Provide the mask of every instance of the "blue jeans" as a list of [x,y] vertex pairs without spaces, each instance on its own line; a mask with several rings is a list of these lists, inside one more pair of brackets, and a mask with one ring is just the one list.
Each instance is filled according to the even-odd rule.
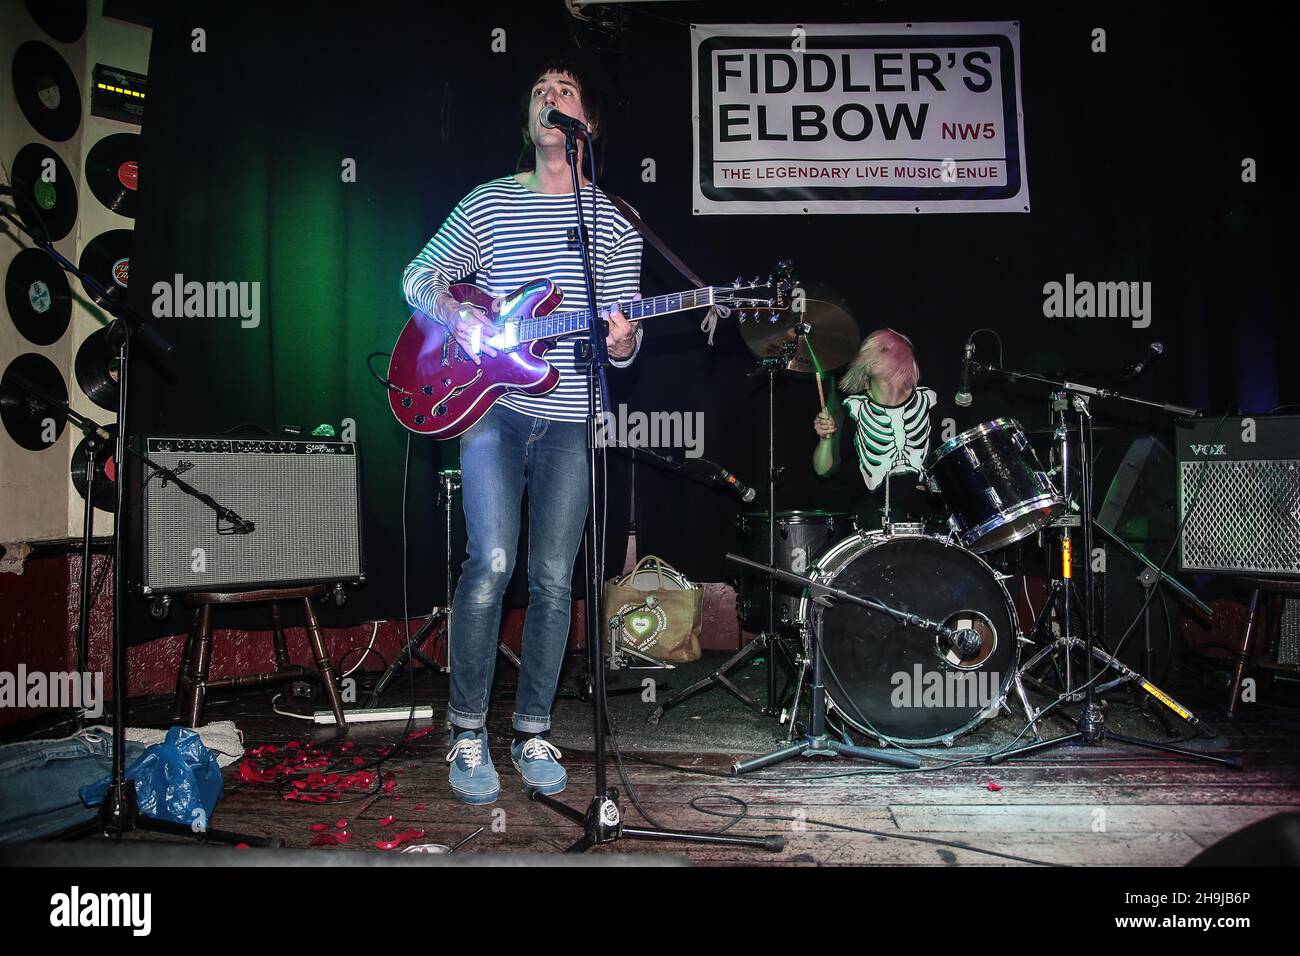
[[461,471],[468,549],[453,601],[451,624],[449,721],[468,730],[485,726],[498,647],[503,597],[515,566],[522,500],[526,488],[529,502],[528,601],[513,725],[516,731],[538,733],[550,730],[550,715],[569,630],[573,565],[582,539],[589,502],[586,423],[559,422],[528,416],[497,403],[461,439]]
[[[97,782],[112,771],[112,734],[88,728],[77,735],[64,738],[26,741],[0,747],[0,842],[38,839],[89,821],[97,816],[98,808],[85,808],[79,795],[80,787]],[[125,747],[127,766],[144,752],[144,745],[127,740]]]

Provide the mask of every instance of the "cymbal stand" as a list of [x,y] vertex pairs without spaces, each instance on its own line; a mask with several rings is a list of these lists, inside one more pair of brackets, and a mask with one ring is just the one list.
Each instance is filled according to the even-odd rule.
[[[1095,522],[1091,510],[1092,463],[1088,435],[1092,415],[1090,403],[1093,398],[1114,398],[1187,414],[1197,411],[1170,405],[1132,398],[1111,390],[1051,379],[1036,374],[1016,372],[974,362],[971,367],[991,371],[1008,377],[1013,381],[1028,380],[1053,386],[1055,398],[1066,398],[1076,415],[1080,487],[1080,515],[1084,553],[1083,570],[1084,596],[1083,637],[1058,638],[1057,647],[1045,649],[1019,670],[1023,674],[1049,653],[1059,649],[1066,658],[1075,649],[1083,652],[1085,670],[1081,711],[1074,732],[987,757],[985,762],[997,764],[1016,757],[1030,755],[1068,743],[1078,742],[1086,746],[1097,746],[1107,740],[1239,769],[1243,766],[1239,758],[1227,758],[1125,736],[1108,730],[1105,704],[1097,696],[1094,662],[1098,662],[1135,681],[1146,691],[1178,715],[1203,736],[1216,736],[1196,716],[1145,678],[1096,645],[1096,607],[1092,561]],[[1063,560],[1061,573],[1068,583],[1071,567]]]

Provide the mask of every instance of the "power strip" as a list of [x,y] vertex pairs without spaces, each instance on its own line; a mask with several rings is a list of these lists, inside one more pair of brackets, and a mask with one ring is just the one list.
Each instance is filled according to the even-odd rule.
[[[344,711],[348,723],[376,722],[402,720],[406,721],[411,715],[413,709],[409,706],[389,706],[391,707],[362,708]],[[336,721],[333,712],[328,710],[318,710],[313,713],[313,721],[318,724],[332,724]],[[419,705],[414,708],[414,719],[432,719],[433,713],[431,705]]]

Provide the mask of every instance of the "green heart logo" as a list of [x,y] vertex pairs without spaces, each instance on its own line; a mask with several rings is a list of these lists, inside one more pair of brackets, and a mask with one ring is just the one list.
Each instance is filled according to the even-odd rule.
[[639,637],[643,636],[653,628],[655,623],[654,619],[649,614],[639,613],[627,617],[626,622],[629,629]]

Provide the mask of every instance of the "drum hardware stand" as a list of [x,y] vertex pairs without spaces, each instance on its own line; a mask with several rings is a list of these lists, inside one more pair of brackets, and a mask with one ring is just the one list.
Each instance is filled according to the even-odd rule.
[[[609,361],[605,340],[606,326],[597,307],[595,273],[592,262],[592,250],[583,209],[583,192],[579,166],[578,135],[585,137],[587,157],[592,155],[591,139],[584,126],[565,125],[565,154],[570,169],[577,241],[583,266],[589,328],[585,339],[580,339],[579,358],[585,365],[587,392],[587,486],[590,495],[585,537],[587,662],[592,691],[594,768],[593,794],[584,812],[536,790],[529,791],[529,797],[578,826],[583,833],[566,852],[584,852],[592,847],[616,842],[624,838],[747,847],[777,852],[784,848],[783,836],[754,837],[624,826],[617,789],[608,786],[606,741],[609,724],[605,688],[602,615],[604,574],[604,558],[598,520],[605,499],[605,450],[600,438],[603,424],[599,412],[605,392],[605,367]],[[592,195],[596,191],[593,161]]]
[[[630,609],[626,612],[615,613],[609,620],[609,637],[610,645],[609,668],[611,672],[619,670],[675,670],[677,666],[669,662],[659,660],[627,644],[623,639],[625,615],[653,605],[647,603]],[[644,662],[640,664],[628,663],[626,658],[632,658]]]
[[[1153,671],[1151,633],[1151,602],[1161,584],[1168,586],[1181,601],[1190,605],[1207,618],[1213,619],[1213,609],[1200,600],[1179,581],[1161,570],[1151,561],[1133,548],[1117,534],[1099,522],[1095,522],[1095,528],[1109,541],[1137,562],[1140,567],[1137,579],[1144,593],[1142,670],[1149,674]],[[1101,694],[1121,684],[1127,683],[1140,712],[1149,719],[1157,720],[1170,738],[1178,735],[1164,708],[1152,706],[1159,698],[1146,691],[1139,674],[1124,676],[1098,686],[1097,692]]]
[[[1091,501],[1092,466],[1087,426],[1091,419],[1090,399],[1095,398],[1113,398],[1159,408],[1179,414],[1199,415],[1197,410],[1129,397],[1113,391],[1065,381],[1057,381],[1031,373],[1021,373],[981,363],[972,363],[972,367],[1002,375],[1014,381],[1034,381],[1052,386],[1054,406],[1059,412],[1058,432],[1063,450],[1069,450],[1064,425],[1064,409],[1057,406],[1066,399],[1077,415],[1080,480],[1080,513],[1084,553],[1084,598],[1083,639],[1068,633],[1021,669],[1021,673],[1048,653],[1063,650],[1068,671],[1069,653],[1076,648],[1083,650],[1085,669],[1082,706],[1074,732],[987,757],[986,763],[996,764],[1024,755],[1030,755],[1076,741],[1088,746],[1096,746],[1107,740],[1239,769],[1243,766],[1240,758],[1226,758],[1113,733],[1106,728],[1106,703],[1098,698],[1094,675],[1094,659],[1114,668],[1127,679],[1139,682],[1142,688],[1178,714],[1202,736],[1215,736],[1213,732],[1191,713],[1145,678],[1096,646],[1095,631],[1097,618],[1092,561],[1095,523]],[[1066,588],[1065,601],[1068,613],[1068,585],[1071,575],[1069,545],[1064,545],[1062,570]],[[1063,485],[1068,486],[1068,459],[1062,459]]]
[[[782,653],[793,665],[793,657],[776,633],[774,581],[769,576],[767,584],[767,620],[764,632],[743,646],[714,672],[675,694],[662,704],[655,707],[647,717],[647,724],[656,726],[667,710],[689,697],[714,685],[720,685],[749,707],[758,706],[760,715],[771,716],[778,714],[778,694],[776,684],[776,652]],[[766,371],[768,407],[768,549],[768,565],[775,565],[776,483],[781,470],[775,463],[775,378],[777,370],[786,366],[797,354],[797,339],[785,342],[777,355],[762,357],[750,376]],[[767,704],[761,706],[741,690],[727,675],[739,664],[761,653],[766,655]]]
[[[418,631],[411,635],[400,653],[379,678],[366,703],[366,708],[377,708],[382,694],[414,657],[428,668],[437,671],[449,671],[451,610],[454,596],[453,571],[454,550],[453,545],[452,506],[456,493],[461,487],[461,473],[459,469],[443,469],[438,474],[438,491],[435,506],[442,505],[445,509],[445,541],[446,575],[445,606],[433,608]],[[442,631],[447,640],[448,667],[443,668],[419,650],[435,631],[439,622],[443,623]],[[502,641],[501,648],[518,665],[518,660]]]
[[449,631],[450,621],[450,609],[445,607],[434,607],[418,631],[412,634],[402,650],[383,673],[373,688],[365,706],[367,710],[379,707],[379,698],[395,679],[409,666],[413,666],[411,662],[413,658],[424,664],[427,668],[437,671],[444,670],[436,662],[425,655],[420,648],[431,637],[441,624],[444,632]]

